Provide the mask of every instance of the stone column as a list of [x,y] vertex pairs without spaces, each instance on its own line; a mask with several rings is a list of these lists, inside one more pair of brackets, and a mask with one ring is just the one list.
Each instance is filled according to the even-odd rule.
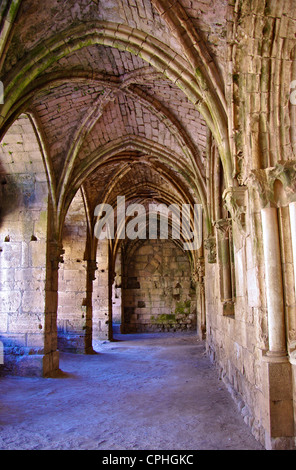
[[263,358],[263,395],[265,399],[265,407],[262,411],[264,427],[266,432],[265,437],[265,443],[266,449],[294,449],[294,428],[292,386],[292,374],[291,365],[288,360],[286,342],[282,276],[278,218],[277,209],[272,207],[261,209],[263,237],[266,295],[268,315],[269,350]]
[[96,341],[101,340],[110,340],[109,310],[110,306],[109,304],[110,300],[109,277],[109,251],[108,240],[100,240],[98,245],[97,254],[97,259],[98,269],[96,273],[96,278],[93,284],[93,346],[96,350]]
[[221,299],[222,302],[228,302],[232,301],[233,295],[232,288],[231,265],[230,240],[231,224],[231,220],[227,219],[221,219],[215,223],[217,231],[218,247],[218,253],[220,269],[220,277]]
[[[296,293],[296,201],[289,204],[290,226],[292,248],[293,258],[294,273],[295,295]],[[294,406],[294,418],[296,422],[296,396],[295,392],[296,388],[296,348],[291,353],[290,351],[289,359],[292,366],[293,387],[294,389],[294,398],[293,402]],[[294,342],[294,348],[296,345]]]
[[296,202],[293,202],[289,204],[290,223],[291,231],[292,250],[293,254],[294,275],[295,291],[296,294]]
[[59,357],[57,331],[58,290],[58,276],[59,264],[63,262],[63,257],[64,251],[61,244],[55,241],[48,241],[46,269],[45,303],[45,334],[43,366],[43,376],[53,376],[59,372]]
[[196,293],[197,315],[197,334],[199,339],[201,340],[205,339],[206,333],[206,321],[205,298],[205,287],[204,283],[205,271],[204,258],[200,259],[197,268],[192,276],[192,282],[195,286]]
[[[51,327],[48,320],[47,309],[49,295],[47,288],[51,270],[51,266],[49,261],[47,236],[49,221],[53,219],[51,210],[47,204],[47,180],[37,179],[34,175],[19,174],[6,176],[6,184],[1,186],[0,191],[1,207],[0,244],[0,344],[4,346],[3,373],[25,376],[42,376],[44,372],[44,365],[48,359],[47,355],[51,349]],[[55,366],[57,362],[54,358],[50,363]]]
[[88,347],[88,337],[87,339],[88,329],[86,328],[87,306],[87,264],[83,258],[84,257],[85,243],[84,234],[81,234],[72,241],[66,238],[64,261],[63,265],[59,271],[59,296],[58,319],[58,350],[63,351],[81,354],[85,353]]
[[266,295],[268,315],[269,347],[268,356],[282,357],[287,355],[284,310],[281,259],[277,209],[272,207],[261,209],[262,223],[265,272]]
[[85,350],[87,354],[92,354],[94,350],[92,345],[93,331],[93,283],[96,279],[95,275],[97,268],[97,264],[95,260],[89,259],[87,262],[87,277],[86,300],[86,319],[85,323],[86,327],[85,346]]

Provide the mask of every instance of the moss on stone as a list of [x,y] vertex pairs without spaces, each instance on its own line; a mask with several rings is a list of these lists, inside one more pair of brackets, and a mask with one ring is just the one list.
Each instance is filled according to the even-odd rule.
[[191,301],[189,300],[188,300],[184,302],[178,302],[176,306],[175,313],[175,315],[188,315],[190,312],[191,305]]
[[152,316],[151,315],[151,320],[152,322],[157,324],[164,323],[171,323],[176,321],[176,315],[174,314],[160,314],[162,315]]

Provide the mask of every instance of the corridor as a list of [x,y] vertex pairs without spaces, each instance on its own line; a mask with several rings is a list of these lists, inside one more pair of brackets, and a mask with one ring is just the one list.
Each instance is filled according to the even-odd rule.
[[206,355],[203,342],[198,342],[195,333],[166,333],[162,334],[115,335],[114,342],[103,341],[99,343],[97,355],[80,355],[61,353],[60,367],[62,371],[59,378],[50,379],[10,377],[0,378],[0,450],[7,450],[201,450],[260,450],[261,446],[254,438],[213,366]]

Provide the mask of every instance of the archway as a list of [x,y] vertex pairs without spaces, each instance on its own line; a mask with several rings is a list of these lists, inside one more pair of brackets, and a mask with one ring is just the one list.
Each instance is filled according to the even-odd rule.
[[186,253],[171,240],[154,239],[136,243],[133,247],[127,246],[124,251],[123,264],[123,290],[122,294],[123,300],[122,332],[127,333],[170,332],[191,330],[196,331],[197,324],[196,309],[196,293],[195,288],[192,284],[191,266]]

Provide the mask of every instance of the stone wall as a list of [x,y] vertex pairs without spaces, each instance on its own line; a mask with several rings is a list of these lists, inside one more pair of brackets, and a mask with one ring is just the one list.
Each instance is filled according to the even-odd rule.
[[189,262],[186,254],[172,242],[167,240],[148,240],[137,249],[124,267],[125,276],[123,282],[124,290],[123,294],[124,312],[123,328],[125,333],[138,332],[154,332],[188,330],[196,329],[196,295],[191,283],[191,271]]
[[87,227],[85,212],[82,198],[78,192],[71,205],[65,221],[63,241],[63,247],[65,252],[63,256],[63,263],[60,264],[59,273],[59,286],[58,299],[59,301],[57,326],[58,324],[58,349],[63,351],[80,352],[84,352],[86,345],[86,311],[87,305],[86,282],[87,262],[84,260],[86,243]]
[[122,272],[121,253],[121,249],[116,257],[115,264],[115,275],[113,284],[112,289],[112,319],[113,325],[117,325],[121,324],[122,316]]
[[97,340],[102,340],[111,339],[110,310],[110,304],[111,300],[109,280],[109,249],[108,240],[99,240],[97,251],[97,264],[98,268],[95,274],[95,279],[93,283],[93,323],[92,321],[93,343],[94,348],[95,350]]
[[[218,256],[213,263],[206,257],[207,349],[229,391],[254,435],[267,448],[293,448],[293,411],[292,370],[288,358],[289,344],[294,346],[295,300],[293,285],[294,279],[291,263],[291,238],[288,207],[271,207],[262,209],[259,196],[255,197],[251,189],[248,195],[248,207],[246,222],[244,226],[232,221],[233,237],[235,295],[231,300],[233,309],[231,315],[226,315],[221,291],[222,261]],[[276,280],[278,295],[272,302],[272,306],[283,299],[282,309],[278,304],[273,318],[269,300],[268,278],[275,268],[278,277]],[[274,249],[269,257],[264,256],[269,247],[265,238],[266,232],[275,245],[278,238],[278,250],[281,254],[281,259]],[[263,214],[266,209],[273,220],[268,229]]]
[[37,141],[28,118],[24,115],[17,124],[13,125],[1,143],[2,164],[0,178],[0,202],[1,206],[0,223],[0,265],[1,269],[0,290],[0,340],[4,345],[4,364],[1,371],[21,375],[42,375],[45,334],[45,295],[47,240],[47,214],[48,192],[47,182]]
[[[261,362],[262,358],[262,351],[266,346],[266,316],[262,315],[258,303],[258,294],[255,281],[258,275],[254,274],[255,280],[250,276],[249,270],[252,270],[252,253],[246,251],[247,246],[244,242],[242,246],[234,244],[234,257],[236,269],[236,297],[233,304],[233,315],[226,315],[220,296],[220,278],[221,274],[218,263],[206,263],[206,292],[207,324],[207,349],[209,354],[219,371],[219,375],[224,382],[242,414],[246,423],[250,426],[255,437],[264,444],[265,434],[263,425],[264,403]],[[249,269],[240,271],[239,266],[243,264]]]

